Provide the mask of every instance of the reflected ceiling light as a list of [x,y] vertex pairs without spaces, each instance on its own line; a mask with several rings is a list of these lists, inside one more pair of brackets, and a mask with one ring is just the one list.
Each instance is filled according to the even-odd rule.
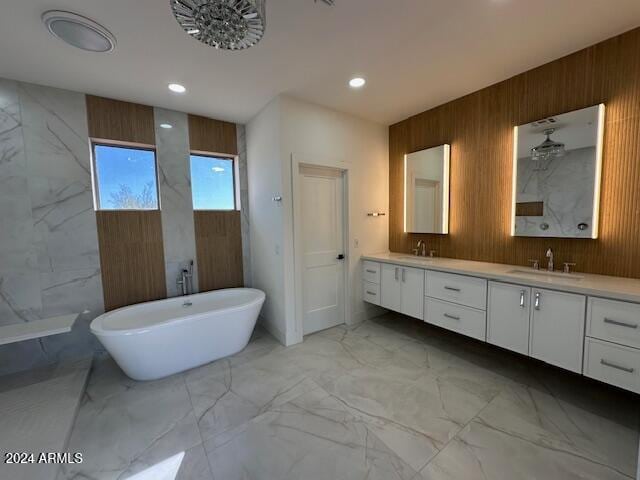
[[171,83],[167,85],[169,89],[170,90],[175,93],[184,93],[186,92],[186,88],[183,85],[175,83]]
[[262,39],[265,29],[265,0],[170,0],[171,9],[176,19],[185,32],[194,38],[217,49],[234,50],[240,50],[252,47]]
[[114,50],[116,43],[116,39],[106,28],[90,19],[80,15],[71,12],[58,10],[49,10],[42,14],[41,18],[50,33],[68,44],[86,51],[97,52],[110,52]]
[[356,78],[352,78],[349,82],[350,87],[355,88],[360,88],[364,86],[366,82],[367,81],[363,78],[359,77],[354,77]]
[[164,129],[171,129],[173,126],[170,124],[166,123],[162,123],[161,125],[160,123],[160,127]]

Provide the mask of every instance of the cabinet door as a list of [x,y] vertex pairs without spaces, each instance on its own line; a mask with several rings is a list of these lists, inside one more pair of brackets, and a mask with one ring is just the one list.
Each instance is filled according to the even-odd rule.
[[401,312],[406,315],[423,320],[424,296],[424,270],[415,268],[401,267],[401,281],[402,285],[401,298]]
[[401,289],[402,285],[400,280],[401,272],[401,267],[389,264],[382,264],[381,277],[381,292],[380,297],[382,306],[387,309],[399,312],[401,311]]
[[487,342],[525,355],[529,355],[529,333],[531,288],[517,285],[495,282],[489,282],[488,307]]
[[582,373],[586,297],[580,295],[534,288],[532,292],[532,303],[530,329],[530,356],[559,367],[579,373]]

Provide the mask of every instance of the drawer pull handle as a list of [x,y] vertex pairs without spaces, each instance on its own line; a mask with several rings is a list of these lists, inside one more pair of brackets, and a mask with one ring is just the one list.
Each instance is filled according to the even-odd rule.
[[540,310],[540,306],[541,302],[540,299],[541,295],[540,292],[536,292],[535,296],[535,300],[534,305],[535,310]]
[[378,272],[374,271],[376,270],[366,269],[366,272],[373,274],[375,274]]
[[367,289],[366,293],[370,295],[376,296],[376,293],[371,291],[368,291]]
[[604,318],[604,323],[606,323],[618,326],[636,329],[638,328],[638,324],[634,324],[628,323],[623,322],[607,318]]
[[460,319],[460,317],[456,316],[446,313],[443,313],[444,317],[455,320],[459,321]]
[[526,307],[525,306],[525,290],[521,290],[520,295],[520,302],[519,306],[522,308]]
[[448,286],[443,287],[447,290],[458,292],[459,292],[462,290],[459,288]]
[[620,370],[628,373],[632,373],[634,372],[634,368],[625,367],[608,361],[604,359],[601,359],[600,363],[605,366]]

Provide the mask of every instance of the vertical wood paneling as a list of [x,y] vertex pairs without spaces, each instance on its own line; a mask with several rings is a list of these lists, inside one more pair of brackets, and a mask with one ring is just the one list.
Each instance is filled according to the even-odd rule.
[[93,138],[150,145],[155,145],[155,136],[153,108],[148,106],[100,97],[88,95],[86,96],[89,136]]
[[239,211],[194,211],[194,219],[196,238],[196,248],[200,291],[207,291],[225,288],[243,287],[243,274],[241,228],[241,219]]
[[166,298],[165,271],[160,211],[96,211],[105,306],[107,311],[124,306],[142,302]]
[[198,151],[218,153],[230,155],[238,155],[236,129],[236,124],[194,115],[189,115],[189,131],[190,147],[192,151]]
[[[640,28],[629,32],[428,111],[391,126],[389,130],[390,211],[389,238],[391,251],[408,252],[419,239],[426,240],[429,247],[446,257],[525,265],[529,258],[542,258],[548,245],[554,248],[558,265],[565,261],[576,262],[578,271],[640,278]],[[599,239],[553,239],[510,237],[513,127],[541,118],[602,103],[606,103],[606,110]],[[403,154],[444,143],[451,144],[450,235],[403,234]]]

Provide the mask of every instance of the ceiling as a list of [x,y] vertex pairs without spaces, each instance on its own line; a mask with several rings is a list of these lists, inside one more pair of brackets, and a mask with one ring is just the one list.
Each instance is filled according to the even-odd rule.
[[[273,96],[283,93],[388,125],[640,25],[640,1],[632,0],[337,0],[334,7],[312,0],[267,0],[267,34],[257,46],[242,52],[218,51],[186,36],[171,14],[168,0],[1,0],[4,7],[0,22],[0,76],[200,114],[241,123],[250,120]],[[110,54],[96,54],[77,50],[50,36],[40,21],[41,12],[53,8],[73,11],[91,18],[107,27],[118,39],[116,51]],[[346,83],[354,75],[364,76],[368,83],[362,90],[354,91]],[[183,83],[189,90],[184,96],[170,93],[165,86],[171,82]]]

